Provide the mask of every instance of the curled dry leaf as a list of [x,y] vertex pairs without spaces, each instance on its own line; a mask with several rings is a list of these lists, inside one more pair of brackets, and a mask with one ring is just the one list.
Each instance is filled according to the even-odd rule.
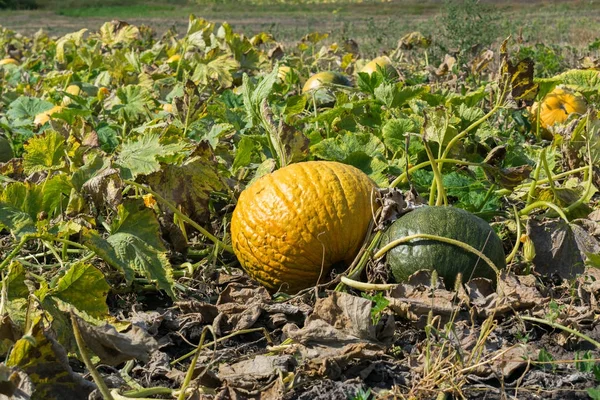
[[99,326],[93,326],[78,316],[73,315],[75,322],[78,326],[85,343],[105,364],[112,365],[117,365],[132,359],[136,359],[144,361],[148,361],[152,353],[157,350],[158,344],[155,339],[149,336],[147,332],[135,325],[133,325],[131,330],[126,333],[119,333],[113,326],[106,324]]
[[89,196],[97,207],[107,207],[113,209],[123,202],[122,196],[123,184],[118,170],[111,168],[106,168],[84,183],[81,190],[88,196]]
[[253,358],[237,362],[232,364],[220,364],[218,374],[219,378],[225,380],[230,386],[241,387],[247,390],[258,390],[277,377],[280,372],[285,373],[292,372],[297,364],[293,356],[287,355],[258,355]]

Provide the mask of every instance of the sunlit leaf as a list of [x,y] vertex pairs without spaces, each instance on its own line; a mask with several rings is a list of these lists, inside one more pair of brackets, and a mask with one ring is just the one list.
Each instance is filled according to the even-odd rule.
[[86,313],[94,317],[101,318],[108,316],[108,306],[106,303],[106,298],[110,288],[103,275],[98,269],[89,264],[77,263],[71,266],[59,280],[55,289],[53,290],[52,295]]
[[36,172],[46,171],[60,169],[65,166],[65,150],[66,146],[64,136],[53,130],[47,130],[44,134],[31,139],[24,145],[25,153],[23,156],[23,166],[26,173],[29,174]]
[[156,282],[157,287],[165,291],[170,297],[174,297],[171,267],[166,255],[166,250],[160,238],[160,227],[154,211],[145,207],[142,202],[133,202],[129,201],[118,207],[118,215],[111,227],[111,234],[104,240],[96,233],[90,230],[86,235],[86,245],[109,264],[125,272],[127,279],[131,281],[131,270],[135,271]]
[[184,151],[186,145],[184,142],[167,144],[161,144],[158,134],[150,133],[136,139],[125,142],[115,162],[120,167],[123,177],[127,179],[131,179],[141,175],[146,175],[160,170],[159,157],[164,157]]

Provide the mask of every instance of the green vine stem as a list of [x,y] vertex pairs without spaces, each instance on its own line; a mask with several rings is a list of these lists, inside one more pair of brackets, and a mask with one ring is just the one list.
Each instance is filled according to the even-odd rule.
[[72,310],[70,311],[71,317],[72,327],[75,339],[82,359],[99,390],[105,400],[115,400],[112,396],[110,391],[88,356],[86,350],[86,346],[76,321],[75,320],[76,316]]
[[438,195],[434,205],[441,206],[443,203],[447,203],[446,195],[442,176],[436,160],[429,146],[429,144],[423,137],[423,142],[427,155],[429,159],[434,176],[434,182],[432,182],[432,187],[430,191],[429,206],[434,204],[434,198],[436,194],[436,190],[434,188],[434,183],[437,188]]
[[[513,191],[517,191],[523,189],[531,188],[532,185],[534,185],[534,190],[536,185],[545,184],[549,182],[549,178],[545,178],[537,180],[535,178],[535,170],[534,173],[534,181],[516,186],[513,190],[507,189],[500,189],[496,191],[496,195],[507,195],[513,192]],[[589,168],[588,166],[583,166],[585,167],[580,167],[566,172],[554,175],[553,178],[555,181],[562,178],[582,172],[586,172]]]
[[354,280],[344,276],[341,276],[341,283],[352,288],[363,291],[383,291],[390,290],[397,286],[397,284],[379,284],[367,283],[359,281]]
[[4,271],[10,263],[19,253],[21,249],[29,240],[33,239],[37,236],[35,235],[24,235],[19,242],[15,247],[4,259],[0,264],[0,272]]
[[519,214],[523,216],[529,214],[533,210],[537,208],[541,208],[545,207],[550,208],[556,212],[564,221],[568,223],[568,219],[562,209],[556,205],[550,202],[546,201],[537,201],[522,209]]
[[360,275],[364,269],[376,246],[378,245],[382,235],[382,231],[377,231],[370,242],[370,244],[362,255],[360,260],[354,269],[351,270],[348,275],[352,279],[357,279]]
[[551,192],[552,192],[553,196],[553,201],[556,202],[558,198],[552,172],[549,167],[546,155],[546,151],[547,147],[542,150],[542,155],[541,159],[543,167],[547,177]]
[[520,319],[527,321],[544,324],[552,327],[556,329],[559,329],[572,334],[582,339],[587,341],[595,346],[600,349],[600,343],[596,341],[588,336],[578,331],[568,327],[552,321],[546,319],[542,319],[533,317],[523,316],[519,316]]
[[158,200],[168,208],[176,215],[196,229],[204,236],[223,249],[230,253],[233,253],[233,248],[220,240],[179,210],[169,201],[163,197],[153,190],[148,187],[131,180],[123,180],[124,183],[128,184],[145,191],[151,194]]
[[541,158],[544,153],[543,151],[541,156],[540,154],[540,159],[537,164],[533,175],[532,182],[530,183],[527,198],[526,204],[529,205],[533,202],[534,197],[536,188],[539,183],[538,179],[541,170],[542,164]]
[[[508,79],[503,89],[493,108],[489,112],[473,123],[466,128],[449,141],[448,145],[447,145],[442,154],[441,159],[446,159],[453,147],[469,133],[483,123],[498,111],[503,105],[503,100],[507,92],[509,84]],[[438,160],[438,167],[441,172],[443,166],[443,162]],[[432,191],[435,192],[435,189],[432,183]]]
[[[418,170],[431,165],[431,163],[429,160],[418,164],[410,168],[406,171],[400,175],[391,183],[390,183],[389,187],[395,187],[401,183],[406,182],[409,175]],[[470,162],[462,160],[441,158],[443,159],[437,159],[437,164],[446,163],[452,163],[460,165],[481,167],[481,163]]]
[[208,325],[203,328],[200,340],[198,347],[194,350],[195,352],[194,356],[187,371],[179,393],[178,400],[186,400],[186,392],[191,382],[199,356],[201,350],[204,346],[205,337],[207,332],[209,331],[213,337],[213,342],[216,350],[216,346],[217,342],[215,333],[212,326]]
[[153,387],[149,388],[146,388],[134,391],[130,391],[120,394],[117,389],[114,389],[110,392],[113,396],[114,400],[129,400],[133,398],[139,400],[156,400],[156,398],[151,398],[146,396],[160,395],[173,396],[176,391],[173,389],[165,387]]
[[506,258],[506,263],[508,264],[513,260],[516,255],[518,251],[520,246],[521,228],[520,218],[519,213],[516,208],[517,207],[513,205],[513,210],[515,218],[516,227],[517,239],[512,251],[511,252]]
[[399,239],[394,240],[383,247],[374,255],[374,258],[378,258],[382,256],[393,248],[401,244],[403,244],[415,239],[425,239],[439,241],[457,246],[476,255],[486,262],[491,269],[498,275],[499,271],[491,259],[490,259],[480,251],[469,245],[461,241],[436,235],[426,234],[412,234]]
[[566,213],[570,213],[576,208],[583,204],[585,200],[590,194],[593,188],[593,165],[591,160],[588,168],[588,178],[586,183],[586,187],[579,199],[570,205],[565,209]]

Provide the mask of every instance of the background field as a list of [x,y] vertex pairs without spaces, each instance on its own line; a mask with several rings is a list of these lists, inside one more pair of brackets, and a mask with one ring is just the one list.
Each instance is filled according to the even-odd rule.
[[453,19],[452,3],[438,0],[378,2],[374,1],[307,4],[303,0],[286,3],[279,1],[264,1],[198,0],[194,3],[184,0],[158,1],[130,0],[125,7],[122,1],[108,0],[36,0],[39,8],[35,10],[0,11],[0,26],[26,34],[32,34],[42,28],[52,35],[60,35],[86,27],[96,31],[105,20],[120,19],[138,25],[144,24],[152,26],[160,35],[171,27],[184,34],[190,13],[217,22],[227,21],[238,31],[249,35],[262,31],[272,32],[281,43],[294,42],[311,31],[328,32],[332,41],[352,38],[360,44],[363,55],[370,56],[395,47],[399,37],[411,31],[418,30],[451,48],[462,44],[453,42],[463,39],[488,43],[510,35],[519,36],[525,44],[545,43],[563,53],[571,51],[570,47],[580,50],[595,50],[596,40],[600,38],[600,1],[527,1],[513,0],[484,2],[473,8],[465,21],[465,11]]

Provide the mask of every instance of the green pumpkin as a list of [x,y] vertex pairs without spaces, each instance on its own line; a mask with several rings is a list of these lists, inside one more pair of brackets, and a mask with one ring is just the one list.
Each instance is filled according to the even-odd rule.
[[[430,234],[457,240],[469,245],[485,254],[495,265],[499,270],[506,267],[505,255],[502,242],[488,223],[482,219],[464,210],[452,207],[430,206],[415,209],[402,216],[390,226],[382,236],[381,247],[397,239],[416,234]],[[420,239],[415,239],[399,245],[387,252],[387,263],[395,280],[399,282],[406,281],[410,275],[421,269],[436,270],[439,276],[443,278],[448,287],[453,287],[458,273],[462,273],[465,280],[471,277],[485,277],[495,280],[496,275],[494,270],[483,260],[478,260],[478,256],[455,245],[434,240]]]

